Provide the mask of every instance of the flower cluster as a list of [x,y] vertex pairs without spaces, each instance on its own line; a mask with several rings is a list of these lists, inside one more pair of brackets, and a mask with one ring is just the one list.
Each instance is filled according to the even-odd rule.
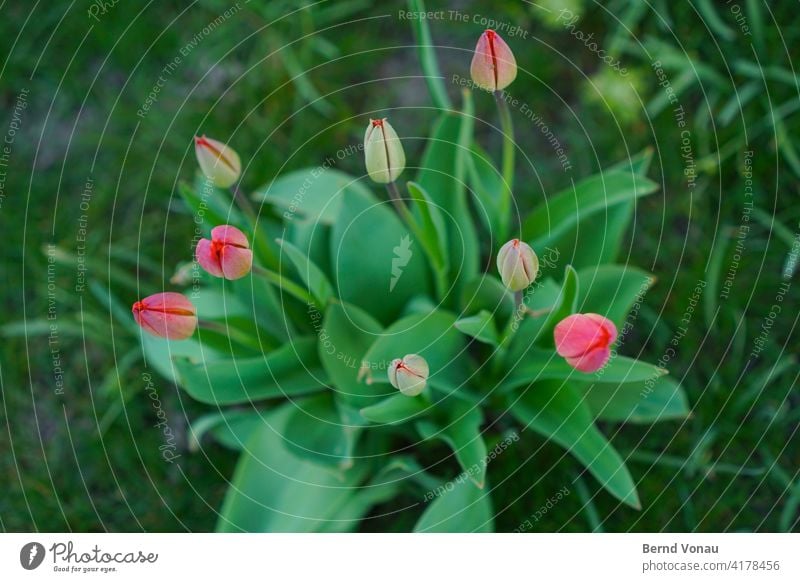
[[[610,348],[617,336],[615,325],[603,316],[589,313],[571,315],[556,325],[554,331],[556,351],[570,366],[582,372],[593,372],[603,367],[610,357]],[[364,135],[364,150],[367,175],[376,183],[385,184],[402,217],[410,215],[393,184],[405,169],[406,158],[400,137],[386,118],[370,119]],[[254,268],[254,258],[247,236],[234,225],[220,225],[211,230],[210,239],[201,239],[196,247],[195,258],[200,267],[213,277],[235,280],[247,276]],[[190,338],[199,324],[194,304],[180,293],[165,292],[152,295],[134,303],[132,308],[134,319],[143,330],[158,337],[174,340]],[[494,30],[486,30],[477,42],[470,70],[474,85],[497,94],[513,82],[517,74],[517,65],[510,47]],[[501,246],[496,257],[497,268],[503,284],[521,301],[522,292],[535,282],[539,269],[539,261],[533,247],[515,237]],[[195,150],[200,169],[210,183],[219,188],[234,188],[241,175],[241,162],[238,153],[226,144],[205,136],[195,138]],[[408,354],[392,361],[388,371],[389,382],[404,396],[415,397],[424,392],[430,375],[429,365],[422,355]]]

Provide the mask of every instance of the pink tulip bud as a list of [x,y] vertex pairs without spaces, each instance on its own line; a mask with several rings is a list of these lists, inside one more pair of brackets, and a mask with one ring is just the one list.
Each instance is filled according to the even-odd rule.
[[481,36],[476,46],[471,66],[471,77],[475,84],[488,91],[500,91],[510,84],[515,79],[517,72],[517,65],[512,51],[502,38],[494,30],[488,29]]
[[429,368],[425,359],[418,355],[414,354],[409,354],[400,359],[396,359],[392,361],[388,371],[389,380],[393,387],[397,388],[401,393],[407,396],[416,396],[420,394],[425,387],[429,374]]
[[132,307],[132,313],[137,324],[149,333],[155,336],[169,339],[180,340],[189,338],[193,334],[197,324],[197,319],[194,305],[183,294],[172,292],[165,292],[152,295],[134,303]]
[[617,330],[613,322],[601,315],[589,313],[590,314],[573,314],[559,322],[554,328],[554,337],[557,352],[574,368],[582,372],[593,372],[598,370],[606,364],[610,356],[610,348],[617,336]]
[[205,136],[199,137],[195,136],[195,143],[196,155],[203,174],[219,188],[227,188],[231,186],[238,180],[241,173],[241,163],[238,153],[223,143]]
[[239,279],[251,271],[253,255],[245,235],[238,229],[232,226],[225,225],[213,228],[211,232],[211,240],[201,239],[198,243],[196,249],[196,258],[199,264],[210,274],[216,277],[220,277],[230,280]]
[[521,291],[534,282],[538,273],[539,265],[538,257],[529,245],[517,239],[512,239],[503,245],[498,252],[497,261],[497,267],[504,285],[514,292]]

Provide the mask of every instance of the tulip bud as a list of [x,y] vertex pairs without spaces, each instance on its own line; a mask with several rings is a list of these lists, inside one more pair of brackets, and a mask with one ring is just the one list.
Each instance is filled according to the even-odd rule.
[[371,120],[365,133],[364,144],[366,168],[371,179],[377,183],[386,184],[394,182],[404,169],[406,161],[401,141],[393,128],[385,118],[383,119]]
[[504,285],[512,291],[516,292],[524,289],[535,281],[539,267],[538,257],[529,245],[517,239],[512,239],[501,247],[497,257],[497,267]]
[[251,270],[253,255],[246,237],[240,230],[232,226],[226,225],[213,228],[211,232],[211,240],[201,239],[198,243],[196,249],[196,259],[203,269],[213,276],[233,280],[243,277]]
[[180,340],[189,338],[193,334],[197,324],[197,319],[194,305],[183,294],[172,292],[165,292],[152,295],[134,303],[132,307],[132,311],[135,321],[142,329],[155,336],[168,339]]
[[414,354],[410,354],[400,359],[396,359],[391,362],[388,372],[390,383],[404,395],[413,397],[419,395],[425,387],[429,374],[429,368],[425,359],[418,355]]
[[589,313],[590,314],[572,314],[555,325],[554,334],[556,349],[559,355],[565,358],[569,365],[582,372],[595,372],[604,366],[610,357],[610,348],[617,336],[617,330],[613,322],[601,315]]
[[203,174],[219,188],[227,188],[231,186],[238,180],[241,173],[241,164],[239,156],[234,150],[221,142],[204,136],[200,137],[195,136],[195,143],[196,155]]
[[494,30],[488,29],[481,35],[475,49],[470,71],[473,82],[487,91],[500,91],[510,84],[515,79],[517,72],[517,65],[512,51],[502,38]]

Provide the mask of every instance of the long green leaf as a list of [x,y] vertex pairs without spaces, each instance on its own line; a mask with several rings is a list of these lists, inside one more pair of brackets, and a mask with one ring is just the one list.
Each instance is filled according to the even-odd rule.
[[447,418],[443,426],[432,420],[424,420],[417,423],[417,428],[424,439],[441,439],[452,449],[466,477],[470,479],[478,488],[483,488],[486,475],[486,468],[487,448],[480,429],[483,419],[479,408],[465,403],[453,403],[448,409]]
[[386,204],[378,202],[372,195],[359,192],[350,192],[340,211],[339,218],[332,228],[330,251],[337,293],[340,300],[359,306],[381,322],[386,323],[395,320],[413,295],[429,293],[430,286],[425,255],[416,245],[406,227]]
[[307,459],[316,463],[346,469],[353,465],[353,450],[361,427],[350,424],[337,407],[331,393],[322,393],[311,397],[293,401],[293,409],[288,419],[284,435],[287,448],[298,457]]
[[651,364],[622,356],[617,356],[611,359],[605,367],[595,373],[586,373],[575,370],[566,361],[553,351],[531,348],[523,354],[519,361],[513,368],[501,385],[501,391],[506,391],[541,380],[570,380],[593,382],[633,383],[656,379],[667,374],[667,370]]
[[[318,346],[319,358],[329,377],[339,398],[355,407],[364,407],[375,403],[389,395],[394,393],[394,389],[383,384],[368,383],[364,377],[365,372],[372,372],[371,366],[365,359],[366,352],[384,330],[377,321],[364,311],[348,304],[332,303],[328,308],[321,323],[322,334]],[[374,373],[385,373],[385,368],[376,367]]]
[[315,264],[306,255],[290,242],[278,238],[278,242],[295,267],[310,293],[316,300],[319,306],[325,306],[333,296],[333,289],[324,272]]
[[653,276],[639,269],[625,265],[603,265],[596,268],[587,268],[578,272],[581,283],[581,288],[578,295],[578,311],[584,313],[597,313],[606,317],[615,323],[619,332],[623,331],[622,326],[634,306],[642,303],[645,295],[655,281]]
[[308,532],[323,531],[339,524],[337,516],[342,509],[348,506],[365,477],[364,467],[356,466],[346,471],[336,471],[294,456],[287,450],[283,436],[293,405],[288,404],[265,416],[263,424],[252,433],[240,457],[220,513],[217,530],[221,532]]
[[454,326],[461,332],[480,341],[494,346],[498,346],[498,335],[494,319],[491,313],[485,310],[481,310],[477,315],[461,318],[454,323]]
[[[436,107],[445,110],[451,110],[452,106],[438,65],[436,54],[436,48],[433,44],[427,20],[423,18],[414,18],[412,22],[419,55],[426,82],[430,93]],[[425,14],[426,10],[423,0],[409,0],[409,9],[416,14]]]
[[611,494],[628,505],[637,509],[641,507],[634,482],[622,458],[594,425],[593,418],[588,406],[581,398],[577,390],[569,384],[558,381],[544,381],[532,385],[521,397],[510,403],[512,414],[524,425],[565,448],[580,461]]
[[541,249],[549,245],[555,245],[555,241],[579,223],[607,207],[652,193],[657,189],[657,185],[648,179],[634,174],[614,171],[594,176],[580,182],[572,187],[553,196],[533,211],[524,222],[522,231],[524,239],[530,242],[534,249]]
[[492,506],[489,492],[476,488],[467,478],[448,483],[441,494],[431,502],[414,527],[414,532],[439,533],[453,533],[492,532],[494,528]]
[[422,159],[416,182],[422,186],[446,218],[450,276],[453,292],[443,303],[450,306],[458,296],[459,291],[464,283],[476,277],[479,270],[479,252],[477,236],[467,201],[465,184],[466,158],[470,153],[473,121],[469,116],[451,113],[441,116],[435,126]]
[[600,420],[616,422],[641,423],[646,424],[660,421],[686,418],[690,413],[688,401],[680,384],[667,375],[656,375],[644,381],[623,384],[604,377],[600,381],[593,383],[575,383],[576,388],[583,393],[585,400],[595,416]]
[[194,399],[211,404],[233,404],[284,396],[293,396],[315,392],[324,389],[327,377],[317,358],[317,337],[299,338],[268,355],[234,360],[193,361],[188,358],[176,358],[174,364],[179,377],[179,383]]
[[366,419],[371,422],[379,424],[387,424],[391,425],[400,424],[413,420],[417,420],[423,415],[427,413],[429,406],[426,401],[419,397],[409,397],[402,394],[395,394],[376,404],[361,409],[361,415]]
[[315,167],[302,169],[280,176],[253,194],[254,200],[268,202],[284,210],[284,219],[289,220],[295,219],[295,215],[318,220],[324,224],[331,224],[335,222],[343,203],[354,192],[369,195],[369,190],[354,177],[335,169]]

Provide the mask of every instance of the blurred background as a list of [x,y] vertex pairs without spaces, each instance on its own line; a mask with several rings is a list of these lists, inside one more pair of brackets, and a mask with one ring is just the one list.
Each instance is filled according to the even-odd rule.
[[[128,332],[104,298],[109,287],[127,304],[159,289],[191,251],[192,218],[177,197],[177,183],[195,175],[192,136],[204,133],[231,144],[245,161],[244,186],[251,191],[290,170],[316,164],[362,138],[366,119],[391,109],[394,127],[402,128],[408,160],[418,160],[435,113],[425,85],[405,1],[142,1],[0,2],[0,101],[0,222],[2,226],[0,406],[0,531],[210,531],[237,455],[213,443],[190,453],[185,429],[208,408],[163,382],[158,396],[177,442],[180,466],[162,461],[158,413],[147,393],[137,336]],[[460,89],[452,76],[468,77],[472,49],[479,34],[491,23],[510,44],[521,70],[512,90],[529,108],[515,111],[516,137],[528,158],[518,157],[517,180],[531,189],[531,200],[518,199],[523,209],[540,196],[652,147],[655,157],[649,173],[662,190],[637,202],[636,218],[625,242],[624,261],[655,273],[659,281],[646,296],[624,349],[668,368],[685,386],[694,412],[687,421],[608,429],[637,481],[644,508],[639,513],[616,503],[586,484],[536,521],[536,531],[796,531],[800,520],[797,268],[800,238],[800,78],[795,68],[800,33],[796,2],[685,0],[427,1],[430,29],[451,98],[460,103]],[[497,531],[510,531],[537,511],[562,482],[555,470],[530,489],[542,474],[521,475],[494,493]],[[490,480],[524,462],[542,443],[525,438],[489,466]],[[575,472],[578,465],[554,446],[535,453],[543,474],[558,463]],[[409,530],[402,519],[365,521],[367,531]],[[491,123],[495,115],[490,96],[476,95],[477,114]],[[478,122],[479,140],[497,152],[496,134]],[[362,175],[361,156],[347,156],[338,167]]]

